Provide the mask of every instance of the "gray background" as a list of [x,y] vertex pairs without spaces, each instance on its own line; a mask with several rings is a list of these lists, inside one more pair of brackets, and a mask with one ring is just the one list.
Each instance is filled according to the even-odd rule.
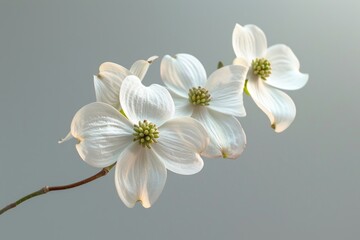
[[[301,71],[311,75],[306,87],[298,91],[288,92],[296,104],[298,113],[294,123],[282,134],[272,132],[267,118],[247,96],[245,100],[248,117],[240,119],[248,137],[248,147],[242,156],[235,161],[218,159],[206,160],[204,169],[197,175],[183,176],[170,173],[163,193],[152,208],[144,209],[138,205],[132,209],[126,208],[117,195],[113,180],[113,172],[106,177],[77,189],[53,193],[33,199],[0,216],[0,239],[226,239],[273,240],[320,239],[360,239],[360,202],[359,105],[359,44],[360,40],[359,21],[360,2],[355,0],[331,1],[279,1],[109,1],[1,1],[0,5],[0,203],[1,207],[42,186],[66,184],[89,176],[97,171],[80,160],[73,141],[58,145],[57,140],[67,134],[72,117],[80,107],[95,100],[92,75],[97,73],[99,64],[105,61],[113,61],[128,67],[136,60],[155,55],[174,54],[182,52],[191,53],[200,59],[209,73],[215,69],[218,59],[230,64],[234,56],[231,44],[232,31],[236,22],[244,25],[250,23],[257,24],[265,31],[269,44],[284,43],[291,47],[301,62]],[[151,68],[144,84],[160,83],[158,60]]]

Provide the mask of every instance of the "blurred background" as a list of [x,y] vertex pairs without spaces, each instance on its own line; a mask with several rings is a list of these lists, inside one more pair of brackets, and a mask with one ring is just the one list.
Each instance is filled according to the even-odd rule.
[[[360,113],[358,105],[360,85],[358,61],[360,52],[359,1],[352,0],[254,1],[105,1],[22,1],[0,0],[0,208],[43,186],[67,184],[87,177],[99,171],[85,164],[77,154],[74,140],[60,145],[56,142],[67,134],[72,117],[80,107],[95,100],[93,77],[102,61],[112,61],[129,68],[134,61],[156,55],[191,53],[201,60],[209,75],[220,60],[229,65],[235,56],[231,43],[232,32],[236,22],[242,25],[251,23],[260,26],[267,36],[268,45],[283,43],[291,47],[301,63],[301,71],[311,75],[308,83],[302,90],[287,92],[297,105],[297,117],[291,126],[281,134],[274,133],[265,114],[246,95],[245,102],[247,117],[240,119],[247,135],[248,143],[246,150],[238,160],[205,159],[205,168],[194,176],[182,176],[169,172],[166,185],[158,201],[148,210],[138,205],[129,210],[120,200],[115,189],[113,172],[103,178],[78,188],[37,197],[0,216],[0,239],[144,239],[171,240],[184,239],[309,240],[356,239],[360,238],[360,176],[359,129]],[[161,83],[158,60],[151,67],[144,81],[146,85]]]

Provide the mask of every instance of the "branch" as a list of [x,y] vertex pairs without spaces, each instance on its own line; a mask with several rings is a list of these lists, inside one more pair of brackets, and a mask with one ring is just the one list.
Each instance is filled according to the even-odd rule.
[[115,163],[113,165],[103,168],[101,171],[94,175],[90,177],[74,183],[68,185],[56,186],[46,186],[37,191],[33,192],[8,205],[2,209],[0,211],[0,215],[7,211],[32,198],[41,195],[45,194],[49,192],[54,191],[65,190],[73,188],[86,184],[106,175],[107,175],[110,170],[114,167]]

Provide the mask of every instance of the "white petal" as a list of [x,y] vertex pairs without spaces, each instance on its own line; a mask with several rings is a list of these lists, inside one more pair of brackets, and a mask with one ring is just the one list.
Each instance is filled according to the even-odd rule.
[[178,95],[170,90],[171,91],[169,91],[174,101],[175,107],[175,115],[176,117],[180,117],[191,116],[193,112],[194,106],[190,103],[188,98],[184,98],[184,97]]
[[200,86],[204,87],[206,83],[206,72],[203,66],[198,59],[191,55],[187,54],[177,54],[174,58],[168,55],[164,56],[161,63],[161,76],[166,86],[174,92],[179,95],[184,97],[188,96],[189,89]]
[[130,71],[133,75],[135,75],[141,80],[142,80],[147,72],[149,67],[153,61],[154,61],[159,57],[157,56],[153,56],[146,60],[139,60],[137,61],[131,66]]
[[199,122],[192,118],[188,117],[182,117],[170,120],[163,124],[159,129],[159,135],[158,142],[152,145],[152,149],[156,152],[158,158],[162,160],[166,167],[168,169],[176,173],[185,175],[194,174],[200,171],[204,164],[202,159],[199,154],[204,151],[210,141],[207,133],[203,126]]
[[114,108],[104,103],[97,102],[86,105],[77,112],[74,117],[71,124],[71,133],[79,142],[76,146],[79,154],[84,161],[94,167],[105,167],[110,165],[115,162],[120,154],[128,145],[132,143],[133,137],[132,135],[133,131],[133,125]]
[[233,33],[232,40],[233,48],[235,53],[238,58],[245,58],[249,62],[256,58],[263,57],[265,54],[267,46],[267,42],[266,37],[264,33],[261,29],[254,25],[250,25],[242,26],[236,23]]
[[173,100],[170,94],[166,88],[156,84],[152,84],[151,86],[147,87],[143,85],[138,77],[131,75],[126,78],[123,82],[120,91],[120,100],[123,110],[128,118],[132,123],[137,123],[140,121],[147,120],[159,126],[167,120],[173,117],[175,112],[175,108]]
[[266,83],[272,86],[283,89],[288,90],[294,90],[302,88],[306,84],[308,80],[308,74],[304,74],[299,71],[300,64],[296,56],[288,46],[282,44],[278,44],[271,47],[267,50],[266,59],[270,61],[272,70],[271,71],[271,75],[267,78]]
[[118,75],[120,78],[124,79],[124,75],[125,76],[131,75],[131,72],[127,69],[122,66],[115,63],[109,62],[105,62],[100,65],[99,70],[100,73],[104,72],[108,72],[114,74],[114,75]]
[[215,71],[209,78],[205,88],[210,92],[211,96],[211,100],[208,108],[218,112],[230,115],[241,117],[246,115],[245,109],[243,103],[243,92],[245,80],[247,72],[247,68],[243,66],[237,65],[229,65],[221,68]]
[[244,150],[246,143],[246,136],[243,130],[241,125],[237,119],[232,116],[227,115],[220,113],[215,112],[205,107],[200,107],[193,113],[193,117],[201,122],[207,131],[210,137],[210,143],[207,148],[202,154],[203,156],[212,158],[216,157],[231,158],[231,159],[238,158]]
[[263,80],[252,81],[248,80],[247,88],[251,96],[260,109],[261,108],[268,117],[271,123],[271,127],[277,132],[281,132],[285,130],[293,121],[295,117],[296,113],[296,108],[294,103],[288,95],[283,92],[272,87],[267,85]]
[[249,62],[244,58],[235,58],[233,61],[233,65],[240,65],[246,67],[248,68],[246,69],[249,69],[251,65],[251,62]]
[[140,201],[144,208],[149,208],[157,200],[163,189],[166,181],[167,173],[166,169],[163,163],[157,159],[156,155],[152,151],[151,149],[146,149],[134,142],[130,147],[126,149],[120,157],[116,165],[115,174],[115,184],[119,196],[126,206],[130,208],[134,206],[137,201]]
[[102,72],[95,76],[94,77],[94,84],[96,96],[96,100],[99,102],[107,103],[117,109],[120,109],[119,95],[120,89],[121,84],[125,76],[121,77],[112,73],[108,72]]

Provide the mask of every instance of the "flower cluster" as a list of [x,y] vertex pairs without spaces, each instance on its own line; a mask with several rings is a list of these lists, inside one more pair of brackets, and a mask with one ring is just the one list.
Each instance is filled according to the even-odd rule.
[[146,60],[136,61],[129,70],[115,63],[107,62],[100,65],[99,72],[94,78],[95,93],[97,102],[86,105],[77,112],[72,120],[70,132],[64,141],[72,137],[78,140],[76,147],[81,158],[92,166],[102,168],[115,164],[115,183],[118,194],[126,206],[133,207],[138,200],[146,208],[150,207],[157,199],[162,191],[167,177],[167,170],[184,175],[194,174],[200,171],[204,164],[203,158],[238,158],[244,150],[246,143],[246,134],[237,118],[246,116],[243,100],[243,93],[250,95],[258,106],[269,117],[271,127],[277,132],[283,132],[295,118],[296,108],[290,97],[279,89],[294,90],[303,87],[308,79],[308,75],[299,72],[299,61],[289,47],[281,44],[267,48],[266,36],[261,29],[254,25],[241,26],[237,24],[233,32],[232,41],[236,57],[232,65],[222,66],[208,76],[201,62],[190,54],[165,55],[161,60],[160,75],[166,87],[155,84],[144,86],[141,82],[150,66],[158,57],[154,56]]

